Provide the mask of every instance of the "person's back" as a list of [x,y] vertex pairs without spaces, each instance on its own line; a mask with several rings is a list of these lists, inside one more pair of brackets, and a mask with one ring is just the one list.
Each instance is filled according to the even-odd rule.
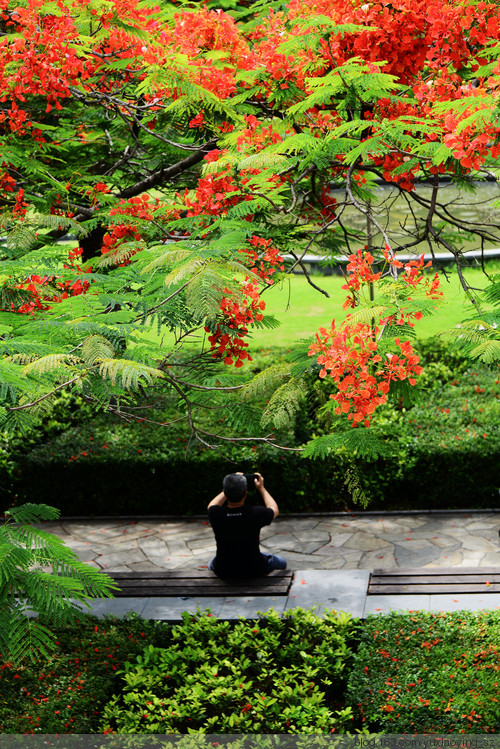
[[286,569],[286,561],[280,557],[260,553],[260,528],[270,524],[279,511],[276,503],[264,487],[264,480],[260,474],[255,474],[255,486],[260,492],[265,506],[246,506],[245,501],[247,494],[247,480],[243,474],[229,474],[223,481],[223,491],[208,504],[208,517],[214,531],[217,547],[216,556],[210,561],[209,568],[222,578],[248,577],[263,575],[274,569]]

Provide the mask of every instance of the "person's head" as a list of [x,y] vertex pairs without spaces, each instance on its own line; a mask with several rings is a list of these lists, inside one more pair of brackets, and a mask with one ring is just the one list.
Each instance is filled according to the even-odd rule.
[[247,481],[244,475],[234,473],[225,476],[223,480],[223,491],[229,503],[238,503],[245,498],[247,491]]

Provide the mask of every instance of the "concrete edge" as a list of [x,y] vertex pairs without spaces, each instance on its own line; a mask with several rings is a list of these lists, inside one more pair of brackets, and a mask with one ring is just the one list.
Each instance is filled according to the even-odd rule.
[[[433,509],[411,510],[381,510],[324,512],[298,513],[280,513],[280,518],[284,519],[291,518],[340,517],[344,518],[349,517],[357,518],[367,516],[407,516],[430,515],[449,515],[496,514],[500,513],[500,507],[479,509],[475,508],[467,509]],[[193,515],[132,515],[66,516],[60,515],[55,522],[82,521],[108,521],[112,520],[123,521],[130,520],[134,521],[167,520],[187,521],[192,520],[207,520],[207,514],[197,514]]]

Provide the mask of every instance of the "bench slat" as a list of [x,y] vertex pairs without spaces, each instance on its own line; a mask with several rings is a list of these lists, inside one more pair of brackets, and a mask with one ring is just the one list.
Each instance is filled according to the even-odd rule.
[[409,569],[374,570],[371,576],[367,595],[397,595],[445,593],[458,595],[468,593],[493,593],[500,592],[500,570],[496,568],[407,568]]
[[500,574],[500,569],[497,567],[485,567],[465,568],[457,567],[441,568],[403,568],[385,569],[377,568],[373,570],[372,575],[376,576],[381,575],[385,576],[389,575],[393,576],[424,575],[427,577],[438,575],[449,575],[456,576],[457,574],[464,575],[485,575]]
[[115,597],[129,597],[133,598],[140,597],[168,597],[181,598],[205,597],[252,596],[287,596],[287,591],[282,588],[267,588],[265,589],[240,587],[236,588],[228,586],[226,589],[211,589],[204,586],[194,586],[187,589],[177,590],[166,586],[162,588],[156,588],[153,590],[147,587],[141,587],[130,589],[126,588],[115,592]]
[[[166,570],[138,572],[108,572],[115,580],[153,579],[166,579],[170,580],[181,579],[203,579],[218,580],[214,573],[208,570]],[[275,570],[265,576],[254,578],[250,578],[246,579],[259,581],[280,578],[291,579],[293,576],[293,571],[289,570]]]
[[500,592],[500,583],[494,583],[488,586],[484,583],[480,584],[460,584],[454,585],[450,583],[424,583],[426,584],[400,585],[389,585],[379,584],[369,586],[368,595],[399,595],[422,594],[435,594],[439,593],[454,594],[479,593],[483,594]]
[[434,576],[427,578],[422,575],[417,576],[413,575],[397,577],[391,575],[383,576],[371,576],[371,584],[415,585],[416,584],[447,584],[460,585],[469,584],[484,585],[487,583],[500,583],[500,575],[472,575],[466,576],[460,575],[454,576],[448,575]]
[[217,577],[213,572],[206,570],[161,571],[157,572],[134,572],[108,573],[121,588],[115,592],[115,597],[175,597],[180,598],[242,596],[286,596],[292,583],[293,571],[287,570],[279,570],[262,577],[254,578],[224,580]]
[[158,587],[168,587],[177,590],[182,590],[193,586],[200,587],[204,587],[211,590],[221,589],[225,589],[229,586],[234,587],[266,588],[273,587],[277,587],[287,589],[289,585],[289,581],[271,580],[228,580],[197,580],[192,578],[187,580],[171,580],[165,579],[161,580],[145,580],[137,579],[128,581],[120,580],[116,580],[120,587],[130,589],[141,586],[150,588],[152,590]]

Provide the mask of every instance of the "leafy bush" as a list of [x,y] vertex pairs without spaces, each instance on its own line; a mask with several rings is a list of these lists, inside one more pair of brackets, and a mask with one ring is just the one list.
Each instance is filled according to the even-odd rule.
[[396,734],[411,733],[492,733],[500,731],[500,611],[429,613],[424,612],[394,613],[387,616],[373,616],[365,621],[361,641],[350,675],[347,691],[347,700],[366,731]]
[[170,647],[161,649],[149,645],[134,663],[125,663],[122,690],[113,697],[104,709],[101,729],[121,733],[186,733],[193,730],[208,733],[314,733],[343,732],[351,722],[351,711],[342,707],[345,681],[352,658],[351,644],[356,625],[349,615],[330,612],[322,620],[309,611],[297,610],[282,618],[272,611],[257,622],[240,620],[235,626],[203,615],[195,617],[185,613],[182,624],[172,628]]

